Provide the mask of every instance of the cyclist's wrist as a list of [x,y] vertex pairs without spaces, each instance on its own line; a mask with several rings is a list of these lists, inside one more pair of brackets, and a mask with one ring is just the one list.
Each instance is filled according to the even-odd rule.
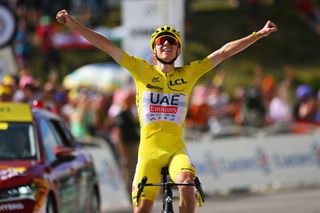
[[261,38],[261,34],[260,36],[259,32],[253,31],[255,32],[252,32],[251,36],[253,37],[255,41],[257,41]]

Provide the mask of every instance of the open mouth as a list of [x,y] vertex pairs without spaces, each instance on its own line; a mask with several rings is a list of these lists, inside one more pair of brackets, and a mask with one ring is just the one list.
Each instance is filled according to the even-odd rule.
[[164,49],[163,52],[167,53],[171,53],[173,51],[170,49]]

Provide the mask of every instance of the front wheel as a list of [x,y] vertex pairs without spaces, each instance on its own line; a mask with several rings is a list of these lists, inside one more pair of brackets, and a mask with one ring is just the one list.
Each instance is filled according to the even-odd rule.
[[52,196],[49,196],[47,201],[46,208],[46,213],[57,213],[56,208],[56,206],[54,200]]
[[90,197],[89,210],[90,213],[100,213],[101,211],[100,212],[100,207],[99,196],[97,190],[94,190],[92,196]]

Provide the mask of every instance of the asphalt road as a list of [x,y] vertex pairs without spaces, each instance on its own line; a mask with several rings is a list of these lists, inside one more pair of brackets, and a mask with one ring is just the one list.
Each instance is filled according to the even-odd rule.
[[[259,193],[261,194],[252,194],[248,193],[240,194],[235,194],[227,196],[215,196],[207,197],[205,204],[201,207],[197,207],[196,213],[266,213],[320,213],[320,189],[318,186],[317,188],[299,189],[294,189],[278,191]],[[161,212],[161,201],[157,200],[154,207],[154,213]],[[133,211],[131,210],[112,210],[107,212],[122,213],[128,213]],[[175,212],[179,213],[178,212],[178,202],[177,199],[174,203],[175,207]]]

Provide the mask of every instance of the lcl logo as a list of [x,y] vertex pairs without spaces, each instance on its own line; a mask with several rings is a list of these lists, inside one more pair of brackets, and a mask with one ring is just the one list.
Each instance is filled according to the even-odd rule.
[[175,91],[183,91],[184,89],[185,88],[181,89],[174,89],[171,87],[182,85],[187,83],[187,81],[186,81],[182,78],[179,79],[171,80],[168,82],[168,88]]

